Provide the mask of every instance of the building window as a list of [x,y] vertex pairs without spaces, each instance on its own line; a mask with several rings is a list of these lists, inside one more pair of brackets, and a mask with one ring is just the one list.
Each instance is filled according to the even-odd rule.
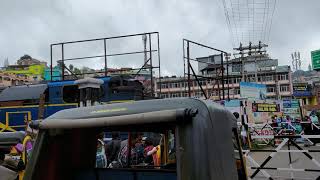
[[234,90],[234,94],[236,95],[240,94],[240,90],[241,89],[237,88],[235,89]]
[[288,92],[289,90],[289,85],[281,85],[280,88],[280,92]]
[[204,96],[202,92],[203,91],[197,91],[195,94],[196,97],[203,97]]
[[162,83],[161,86],[162,89],[167,89],[168,88],[168,84],[166,83]]
[[235,81],[235,83],[240,83],[242,80],[242,78],[236,78]]
[[236,65],[232,65],[232,72],[240,72],[241,70],[241,65],[239,64],[234,64]]
[[267,87],[267,92],[270,93],[275,92],[275,87]]
[[273,81],[274,79],[272,75],[266,75],[265,77],[265,81]]
[[174,82],[176,83],[171,83],[171,88],[179,88],[180,87],[180,83],[178,82]]
[[278,76],[278,80],[288,80],[288,74],[281,74],[279,75]]

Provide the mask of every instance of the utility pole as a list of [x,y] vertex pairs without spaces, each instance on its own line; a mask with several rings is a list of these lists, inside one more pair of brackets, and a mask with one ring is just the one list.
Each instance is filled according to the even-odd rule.
[[[262,42],[260,40],[258,45],[252,45],[252,41],[251,43],[250,41],[248,46],[243,46],[241,42],[239,48],[235,48],[233,49],[240,52],[233,55],[240,55],[241,64],[242,64],[241,70],[242,80],[244,83],[246,80],[246,75],[244,66],[245,64],[245,59],[246,61],[248,57],[253,56],[262,55],[263,52],[267,52],[265,50],[261,50],[264,48],[269,46],[265,44],[260,43]],[[256,57],[255,59],[255,67],[256,65],[255,77],[256,83],[257,81],[257,66]],[[246,57],[244,56],[247,55]]]

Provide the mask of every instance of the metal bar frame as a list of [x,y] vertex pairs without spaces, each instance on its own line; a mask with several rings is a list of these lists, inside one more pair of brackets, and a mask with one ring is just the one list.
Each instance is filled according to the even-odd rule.
[[[138,54],[148,52],[150,57],[150,67],[147,68],[150,70],[151,82],[151,90],[152,96],[156,95],[153,76],[153,71],[154,69],[158,69],[159,73],[158,72],[160,87],[159,86],[160,91],[158,97],[162,96],[161,95],[161,80],[160,55],[160,39],[159,32],[147,32],[145,33],[141,33],[133,34],[118,36],[107,37],[103,38],[89,39],[74,41],[69,41],[57,43],[50,44],[50,61],[51,63],[50,68],[51,72],[50,73],[51,77],[50,80],[53,81],[53,77],[61,77],[62,80],[66,80],[65,79],[66,74],[64,72],[66,68],[65,64],[63,63],[66,61],[71,61],[84,59],[99,58],[104,58],[104,75],[107,76],[108,74],[108,67],[107,65],[108,61],[107,57],[116,56],[127,55]],[[149,50],[147,51],[140,51],[130,52],[111,54],[107,54],[108,50],[107,49],[107,40],[113,39],[128,38],[133,37],[142,36],[145,35],[149,37]],[[103,41],[103,48],[104,54],[102,55],[90,56],[71,58],[65,58],[64,55],[64,49],[66,44],[72,44],[89,42],[93,42],[94,41]],[[61,76],[53,76],[53,60],[54,62],[53,53],[53,48],[57,46],[61,46],[61,59],[56,60],[57,62],[61,62],[62,64],[62,72]],[[157,55],[158,61],[158,65],[154,66],[153,64],[152,53],[156,53],[155,52],[159,55]],[[152,42],[151,40],[153,35],[156,35],[157,45],[156,43],[157,49],[153,49],[152,46]],[[83,75],[88,73],[83,73],[81,74],[75,74],[77,75]],[[144,67],[140,68],[139,74]],[[94,73],[89,73],[92,74]]]
[[[184,75],[184,79],[186,79],[186,75],[187,75],[188,89],[188,94],[190,98],[191,96],[191,76],[195,77],[196,82],[199,86],[201,90],[204,95],[205,99],[209,99],[208,98],[207,94],[202,87],[198,78],[199,77],[201,77],[207,79],[213,79],[217,81],[218,85],[218,90],[219,98],[221,101],[220,88],[219,81],[222,80],[223,98],[222,97],[223,101],[225,99],[224,84],[225,77],[224,76],[224,55],[228,56],[228,53],[222,50],[211,47],[203,44],[186,39],[183,39],[183,51]],[[194,59],[190,58],[190,44],[196,45],[205,48],[221,53],[221,64],[216,66],[220,67],[221,70],[222,68],[222,77],[219,77],[220,74],[218,74],[214,77],[206,77],[199,75],[196,74],[190,62],[192,59],[192,61],[201,62],[196,59]],[[230,100],[229,85],[228,83],[228,88],[227,99]],[[227,82],[229,82],[229,72],[227,67]],[[215,63],[200,62],[202,63],[216,65]],[[213,85],[213,90],[215,86],[216,85]],[[191,75],[190,68],[192,72],[192,74]],[[187,74],[186,71],[186,67],[187,69]],[[216,72],[217,73],[217,69]]]

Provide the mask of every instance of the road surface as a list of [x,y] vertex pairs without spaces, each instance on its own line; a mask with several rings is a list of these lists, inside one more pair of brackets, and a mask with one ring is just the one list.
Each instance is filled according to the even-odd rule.
[[[293,172],[292,174],[288,171],[286,171],[264,170],[270,174],[273,179],[280,179],[282,180],[291,179],[291,175],[293,175],[293,179],[298,180],[311,179],[315,180],[319,177],[320,180],[320,172]],[[296,169],[315,169],[320,170],[320,167],[310,160],[307,156],[300,152],[291,153],[292,161],[292,167]],[[264,166],[266,167],[289,168],[289,157],[288,152],[279,152]],[[261,164],[272,152],[253,152],[248,154],[258,163]],[[309,153],[316,161],[320,162],[320,152],[311,152]],[[302,145],[300,146],[305,150],[320,150],[320,146],[315,146],[305,147]],[[257,180],[266,179],[266,177],[260,172],[252,179]],[[288,146],[284,146],[281,150],[287,150]],[[252,163],[247,161],[247,165],[254,166]],[[248,170],[250,176],[254,170]],[[293,150],[297,150],[297,148],[289,147]],[[270,149],[272,148],[267,148]]]

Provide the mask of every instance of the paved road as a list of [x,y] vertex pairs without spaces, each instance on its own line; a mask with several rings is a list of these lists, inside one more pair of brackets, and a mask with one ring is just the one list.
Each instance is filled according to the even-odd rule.
[[[307,157],[302,153],[298,152],[300,153],[291,153],[292,160],[292,164],[293,168],[302,169],[319,169],[320,171],[320,168]],[[288,153],[280,152],[279,152],[264,166],[266,167],[289,168],[289,157]],[[293,172],[293,179],[297,180],[310,179],[314,179],[314,180],[320,177],[320,172]],[[289,171],[282,171],[266,170],[266,172],[270,174],[275,179],[282,179],[280,180],[290,179],[291,175]],[[254,160],[260,164],[272,153],[270,152],[255,152],[249,154]],[[320,162],[320,153],[318,152],[314,152],[312,153],[308,153],[314,158],[319,162]],[[301,145],[302,148],[306,150],[317,149],[315,150],[320,150],[320,146],[304,147]],[[257,180],[266,179],[260,171],[255,178],[252,179]],[[282,150],[287,150],[287,146],[283,146]],[[251,175],[253,170],[249,170],[249,175]],[[290,145],[291,149],[295,149],[297,148],[292,148]],[[247,166],[249,164],[248,160],[247,162]],[[250,165],[253,166],[252,162]]]

